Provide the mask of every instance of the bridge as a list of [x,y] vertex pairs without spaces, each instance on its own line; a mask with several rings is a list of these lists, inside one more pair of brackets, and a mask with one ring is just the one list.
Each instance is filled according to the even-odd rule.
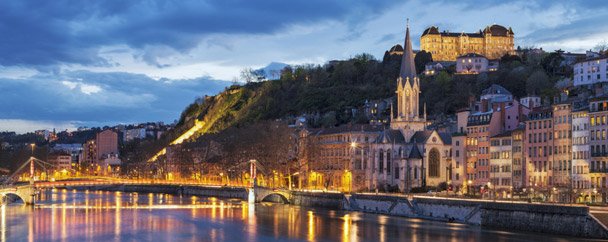
[[[10,194],[19,198],[27,205],[34,205],[36,197],[37,191],[34,181],[34,175],[35,163],[43,166],[45,170],[47,165],[53,166],[53,165],[32,156],[27,160],[12,174],[0,185],[0,193],[1,203],[9,202],[8,197]],[[20,172],[29,165],[30,180],[29,184],[15,183]]]
[[1,200],[3,204],[8,202],[8,196],[11,195],[17,196],[19,198],[27,205],[34,205],[35,201],[35,197],[37,193],[35,186],[27,184],[29,185],[16,185],[4,186],[0,187],[0,194]]
[[278,198],[284,203],[291,203],[292,199],[292,194],[290,190],[276,188],[276,189],[258,186],[251,188],[248,189],[253,191],[255,199],[254,202],[260,202],[264,201],[268,199],[272,199],[273,196]]

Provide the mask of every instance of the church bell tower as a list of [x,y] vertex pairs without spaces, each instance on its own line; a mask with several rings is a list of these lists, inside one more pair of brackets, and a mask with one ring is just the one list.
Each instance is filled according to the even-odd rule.
[[421,131],[425,129],[426,121],[426,109],[424,116],[420,117],[419,102],[420,86],[418,77],[417,77],[412,47],[409,30],[409,18],[406,27],[404,49],[400,69],[400,73],[397,79],[397,88],[396,93],[397,108],[396,112],[391,113],[391,129],[396,129],[401,131],[406,139],[408,141],[416,131]]

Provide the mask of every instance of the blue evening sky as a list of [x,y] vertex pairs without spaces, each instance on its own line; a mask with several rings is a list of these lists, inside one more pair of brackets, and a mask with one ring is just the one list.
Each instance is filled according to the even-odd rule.
[[473,32],[494,23],[514,28],[516,45],[540,47],[549,51],[557,49],[579,52],[593,48],[597,43],[608,40],[608,5],[603,1],[406,1],[384,0],[365,1],[319,0],[291,1],[280,0],[158,1],[105,1],[71,0],[33,1],[0,1],[0,131],[9,130],[22,132],[45,128],[69,129],[80,126],[156,121],[173,122],[184,108],[198,96],[212,95],[220,91],[246,67],[261,68],[272,62],[295,64],[313,63],[322,64],[328,60],[348,58],[360,53],[370,53],[381,59],[385,50],[403,41],[406,17],[410,19],[415,48],[424,29],[431,25],[439,26],[441,30]]

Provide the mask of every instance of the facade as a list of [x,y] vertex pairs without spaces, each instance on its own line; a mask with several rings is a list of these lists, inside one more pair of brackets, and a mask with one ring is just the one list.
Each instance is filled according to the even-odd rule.
[[371,173],[369,169],[370,164],[369,155],[370,144],[375,141],[382,131],[382,126],[360,125],[344,126],[325,129],[309,130],[303,130],[300,134],[300,143],[299,158],[302,165],[300,173],[306,173],[306,186],[311,189],[328,189],[339,190],[347,192],[364,190],[370,185],[369,173]]
[[492,193],[496,196],[502,198],[510,197],[512,186],[513,188],[512,165],[513,161],[512,150],[512,133],[508,131],[494,136],[490,138],[490,183],[488,183],[488,189],[492,189]]
[[525,135],[525,127],[521,126],[511,132],[512,136],[512,186],[515,191],[519,191],[523,189],[526,185],[525,178],[525,159],[524,144],[526,136]]
[[608,187],[607,179],[608,169],[607,165],[608,163],[608,139],[607,135],[608,129],[608,96],[601,97],[597,97],[590,100],[589,118],[590,124],[590,148],[591,158],[590,173],[591,183],[594,190],[592,196],[592,201],[597,202],[606,202],[606,199],[608,191],[607,187]]
[[426,29],[423,33],[420,40],[421,45],[421,49],[431,53],[434,61],[455,61],[457,57],[469,53],[478,53],[490,59],[498,59],[507,54],[514,54],[514,42],[513,40],[514,34],[511,28],[506,28],[499,25],[491,25],[475,33],[451,33],[446,31],[440,32],[438,27],[433,26]]
[[456,73],[461,74],[478,74],[482,72],[486,72],[489,71],[489,60],[484,56],[479,54],[471,53],[467,53],[456,58]]
[[118,154],[118,137],[117,133],[111,130],[104,130],[96,135],[95,143],[97,147],[97,154],[96,161],[98,162],[105,158],[109,156]]
[[69,170],[72,168],[72,159],[71,154],[62,152],[57,152],[59,153],[50,154],[48,158],[48,162],[54,165],[54,170],[56,171]]
[[570,188],[571,182],[572,152],[572,129],[571,104],[567,103],[553,105],[553,151],[553,165],[551,168],[553,171],[553,186],[556,188],[555,191],[559,192],[558,197],[559,201],[568,201],[566,196]]
[[82,165],[86,164],[87,165],[96,164],[98,160],[97,159],[97,146],[95,140],[90,140],[83,144],[83,150],[81,158],[79,159],[79,163]]
[[581,202],[590,201],[591,183],[589,174],[590,162],[590,142],[589,138],[590,134],[589,125],[589,116],[588,107],[578,110],[572,112],[572,188],[578,190],[577,194],[584,194],[576,199],[577,202]]
[[72,163],[77,163],[79,162],[79,158],[82,154],[83,150],[83,145],[79,143],[74,143],[70,144],[56,144],[53,148],[54,152],[55,151],[65,152],[71,154],[72,158]]
[[144,139],[147,137],[147,133],[145,128],[135,128],[131,129],[127,129],[123,131],[123,140],[126,142],[137,139]]
[[530,109],[542,106],[541,105],[541,98],[537,96],[528,96],[524,97],[519,100],[522,105],[529,109]]
[[575,86],[588,85],[599,83],[608,82],[608,57],[596,57],[598,58],[593,58],[582,61],[577,62],[574,64],[573,71],[574,71],[573,82]]
[[551,168],[553,150],[553,109],[549,108],[544,108],[544,109],[532,112],[525,123],[525,128],[526,142],[524,142],[524,150],[526,153],[526,186],[530,189],[542,189],[546,190],[552,183],[553,170]]
[[465,133],[457,133],[451,136],[452,144],[452,162],[450,166],[451,168],[451,184],[455,192],[456,191],[466,191],[466,185],[467,179],[466,174],[466,141],[467,137]]

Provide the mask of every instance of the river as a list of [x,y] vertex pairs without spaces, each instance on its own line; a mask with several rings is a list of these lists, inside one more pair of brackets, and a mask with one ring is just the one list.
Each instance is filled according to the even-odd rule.
[[43,190],[36,207],[27,207],[17,202],[1,206],[0,240],[5,241],[258,241],[262,242],[273,241],[490,241],[494,242],[507,241],[571,241],[572,238],[538,234],[489,230],[474,226],[362,213],[310,208],[270,203],[262,203],[251,205],[243,201],[191,196],[177,196],[166,194],[146,194],[96,191],[55,190]]

